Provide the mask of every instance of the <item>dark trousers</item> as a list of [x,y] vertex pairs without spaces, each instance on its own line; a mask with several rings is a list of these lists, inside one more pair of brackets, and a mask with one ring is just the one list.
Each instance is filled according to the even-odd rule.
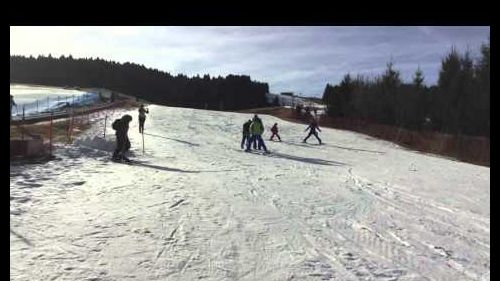
[[[251,143],[258,142],[258,147],[259,149],[263,148],[266,152],[267,151],[267,147],[266,147],[264,142],[261,136],[262,135],[253,135],[251,136],[251,140],[247,145],[247,150],[250,150]],[[256,149],[255,146],[254,149]]]
[[314,135],[318,140],[321,145],[322,142],[320,138],[319,139],[318,133],[314,131],[310,131],[308,135],[303,141],[306,142],[308,138],[312,135]]
[[243,149],[245,145],[249,142],[250,142],[250,135],[248,134],[243,134],[242,137],[241,144],[241,148]]
[[116,136],[116,148],[114,152],[113,157],[117,157],[121,158],[124,157],[124,153],[129,150],[131,146],[128,137],[129,136],[118,134]]
[[143,133],[144,129],[144,126],[145,118],[139,118],[139,133]]
[[130,150],[131,146],[128,136],[126,136],[125,139],[125,143],[124,152],[126,152]]
[[272,134],[270,138],[270,140],[273,140],[274,136],[278,136],[277,137],[281,142],[281,139],[278,133],[276,133],[272,132]]

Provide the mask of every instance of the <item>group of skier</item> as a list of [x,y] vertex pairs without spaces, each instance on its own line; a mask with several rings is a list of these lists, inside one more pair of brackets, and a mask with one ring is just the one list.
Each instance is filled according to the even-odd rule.
[[[253,118],[248,120],[243,124],[243,128],[241,144],[241,148],[248,152],[253,148],[255,150],[263,150],[268,154],[268,150],[262,137],[264,130],[264,126],[262,121],[256,113]],[[125,155],[131,146],[128,136],[129,123],[132,121],[132,116],[127,114],[113,122],[112,127],[115,131],[116,139],[116,148],[112,156],[113,160],[131,162]],[[311,117],[311,122],[305,131],[309,130],[308,135],[302,140],[305,144],[308,138],[314,135],[321,145],[322,143],[317,131],[321,132],[321,131],[315,119]],[[139,127],[139,133],[144,134],[144,125],[146,118],[146,114],[149,114],[149,110],[142,105],[141,105],[138,111]],[[278,133],[278,124],[275,122],[270,130],[272,134],[269,140],[274,142],[274,137],[277,137],[279,142],[283,141]]]
[[[116,161],[122,161],[131,162],[125,155],[126,151],[130,150],[131,145],[128,136],[129,123],[132,121],[132,116],[126,114],[119,119],[117,119],[113,122],[112,127],[115,131],[116,139],[116,148],[113,154],[112,159]],[[139,133],[144,134],[144,126],[146,115],[150,112],[142,103],[138,111],[139,113],[138,117],[139,123]]]
[[254,115],[253,119],[248,121],[243,124],[243,135],[241,143],[242,150],[246,141],[246,151],[251,151],[251,145],[255,149],[261,150],[262,148],[266,152],[268,152],[267,148],[262,137],[264,130],[264,126],[261,119],[256,115]]
[[[254,150],[256,149],[260,150],[264,149],[267,154],[268,151],[263,139],[262,140],[262,135],[264,131],[264,126],[262,120],[257,116],[259,115],[254,115],[253,119],[249,119],[248,121],[243,124],[242,138],[241,143],[241,148],[244,149],[246,142],[246,147],[245,151],[251,151],[252,146]],[[314,135],[321,145],[322,142],[318,135],[318,131],[321,132],[316,120],[313,118],[311,118],[311,122],[305,131],[309,130],[308,135],[304,138],[302,142],[306,143],[308,138]],[[278,132],[278,125],[279,124],[275,123],[270,130],[272,134],[269,140],[274,141],[275,135],[281,143],[281,138]]]

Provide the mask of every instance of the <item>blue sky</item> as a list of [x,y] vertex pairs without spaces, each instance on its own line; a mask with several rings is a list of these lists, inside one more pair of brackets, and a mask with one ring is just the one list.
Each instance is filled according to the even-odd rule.
[[270,91],[274,93],[292,91],[308,96],[321,96],[327,83],[337,84],[347,72],[353,74],[376,75],[384,71],[387,62],[392,60],[396,69],[401,71],[402,79],[409,81],[418,66],[423,70],[427,84],[433,84],[437,81],[441,60],[453,45],[461,51],[469,48],[473,56],[478,56],[480,43],[487,42],[490,35],[490,27],[287,27],[10,27],[10,55],[48,55],[57,56],[70,54],[74,57],[95,57],[122,62],[129,61],[175,74],[182,73],[189,76],[209,74],[213,76],[233,74],[248,74],[255,80],[269,83]]

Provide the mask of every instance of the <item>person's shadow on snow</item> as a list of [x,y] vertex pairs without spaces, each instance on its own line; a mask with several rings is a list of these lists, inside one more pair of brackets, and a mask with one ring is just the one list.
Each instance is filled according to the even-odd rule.
[[174,172],[193,173],[199,173],[202,171],[195,171],[179,169],[175,168],[171,168],[162,166],[154,165],[143,162],[132,161],[132,165],[144,167],[161,170],[164,171]]
[[150,164],[146,162],[136,161],[132,161],[131,165],[134,165],[144,167],[161,170],[164,171],[174,172],[191,173],[195,173],[214,172],[219,172],[238,171],[236,170],[198,170],[200,171],[194,170],[186,170],[156,165]]
[[162,136],[148,133],[144,133],[144,135],[152,136],[162,138],[171,140],[185,144],[192,146],[199,146],[199,144],[193,143],[187,141],[181,140],[176,139]]
[[341,166],[348,165],[345,163],[336,161],[326,160],[315,158],[310,158],[291,155],[286,154],[277,152],[272,152],[270,155],[273,157],[283,158],[286,159],[296,161],[313,164],[322,165],[337,166]]
[[23,236],[19,234],[10,228],[10,232],[20,239],[22,241],[28,245],[29,246],[33,246],[33,244],[27,239]]

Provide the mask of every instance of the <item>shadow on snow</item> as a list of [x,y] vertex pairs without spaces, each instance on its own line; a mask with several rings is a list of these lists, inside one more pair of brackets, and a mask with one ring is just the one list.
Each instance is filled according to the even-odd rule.
[[317,158],[310,158],[291,155],[277,152],[273,152],[272,154],[271,152],[271,156],[296,161],[312,164],[322,165],[337,166],[342,166],[347,165],[346,163],[328,160],[325,160]]
[[[269,154],[263,154],[263,156],[267,157],[280,158],[306,163],[319,165],[336,166],[340,166],[349,165],[347,164],[342,162],[327,160],[320,159],[316,158],[312,158],[296,156],[278,152],[272,152]],[[261,152],[257,152],[254,150],[249,151],[251,152],[247,152],[243,150],[233,149],[240,152],[255,154],[262,154]]]
[[349,150],[354,151],[368,152],[381,154],[385,154],[385,152],[379,151],[369,150],[353,148],[346,147],[335,145],[330,144],[326,144],[326,146],[329,146],[337,148]]
[[33,244],[27,239],[23,236],[17,233],[13,230],[11,229],[13,228],[10,228],[10,232],[20,239],[22,241],[28,245],[31,246],[33,246]]
[[187,141],[180,140],[172,138],[170,138],[158,135],[148,133],[144,133],[144,135],[152,136],[162,138],[171,140],[175,141],[192,146],[199,146],[199,144],[192,143]]
[[238,171],[236,170],[186,170],[174,168],[171,168],[163,166],[155,165],[143,162],[135,161],[133,161],[132,164],[133,165],[145,167],[159,170],[173,172],[192,173],[197,173],[216,172],[221,172]]

